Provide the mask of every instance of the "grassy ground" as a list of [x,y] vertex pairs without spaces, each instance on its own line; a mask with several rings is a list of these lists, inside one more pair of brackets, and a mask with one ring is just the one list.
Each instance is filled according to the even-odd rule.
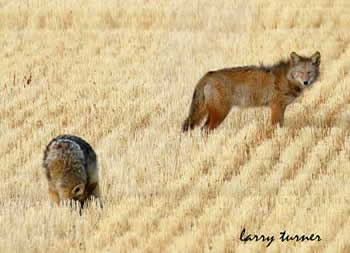
[[[0,0],[0,152],[0,207],[0,252],[317,252],[350,252],[350,246],[350,160],[350,75],[350,4],[347,0],[297,1],[290,2],[272,1],[150,1],[146,0],[114,1],[38,1]],[[321,52],[321,79],[286,110],[285,128],[271,127],[270,110],[261,108],[243,110],[234,109],[220,127],[205,140],[197,129],[191,136],[180,134],[181,125],[187,114],[195,84],[206,71],[226,67],[264,63],[269,64],[286,57],[293,51],[309,56],[317,50]],[[53,137],[63,133],[77,134],[94,146],[100,162],[102,191],[105,207],[103,212],[91,206],[82,216],[66,208],[50,205],[47,194],[47,185],[41,164],[44,147]],[[322,242],[280,242],[279,233],[286,230],[289,235],[319,234]],[[275,236],[275,241],[266,249],[267,242],[241,242],[239,238],[243,228],[249,233]]]

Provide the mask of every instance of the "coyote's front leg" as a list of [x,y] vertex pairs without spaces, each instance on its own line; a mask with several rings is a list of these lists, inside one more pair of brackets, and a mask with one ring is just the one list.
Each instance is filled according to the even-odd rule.
[[271,107],[271,120],[273,125],[279,123],[279,124],[281,128],[284,124],[284,115],[286,107],[285,103],[279,100],[275,100],[277,101],[272,102]]

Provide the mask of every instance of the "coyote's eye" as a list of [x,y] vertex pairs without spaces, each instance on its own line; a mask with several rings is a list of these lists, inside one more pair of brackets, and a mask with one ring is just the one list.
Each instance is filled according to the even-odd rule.
[[75,196],[81,195],[83,194],[85,189],[84,184],[80,184],[76,186],[72,189],[72,194]]
[[73,194],[75,194],[75,195],[79,193],[81,191],[78,187],[73,190]]

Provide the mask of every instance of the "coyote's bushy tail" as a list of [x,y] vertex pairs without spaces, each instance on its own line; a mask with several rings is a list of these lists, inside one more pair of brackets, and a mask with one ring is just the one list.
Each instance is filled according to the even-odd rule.
[[187,117],[182,126],[182,131],[185,132],[189,130],[192,130],[195,126],[199,124],[206,114],[205,103],[205,98],[204,94],[203,89],[202,87],[197,87],[195,90],[193,95],[191,104],[188,117]]

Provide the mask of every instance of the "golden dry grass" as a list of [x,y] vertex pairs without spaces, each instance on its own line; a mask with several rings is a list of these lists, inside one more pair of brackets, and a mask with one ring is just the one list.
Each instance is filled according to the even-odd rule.
[[[156,1],[140,0],[118,1],[37,1],[0,0],[1,59],[0,64],[0,177],[0,252],[292,252],[350,252],[350,134],[350,75],[350,4],[348,0],[274,1]],[[206,71],[226,67],[264,62],[270,64],[293,51],[308,55],[317,50],[321,52],[321,79],[286,111],[285,128],[273,128],[270,123],[270,110],[261,108],[232,111],[222,125],[205,140],[198,129],[191,135],[180,135],[181,124],[186,117],[195,84]],[[67,208],[51,206],[47,196],[47,185],[41,164],[43,150],[50,139],[61,133],[77,134],[90,142],[99,156],[102,188],[105,206],[103,212],[91,206],[81,217]],[[285,230],[292,234],[320,234],[322,242],[280,242],[278,233]],[[268,249],[265,242],[240,242],[239,236],[243,227],[250,233],[273,235],[277,238]]]

